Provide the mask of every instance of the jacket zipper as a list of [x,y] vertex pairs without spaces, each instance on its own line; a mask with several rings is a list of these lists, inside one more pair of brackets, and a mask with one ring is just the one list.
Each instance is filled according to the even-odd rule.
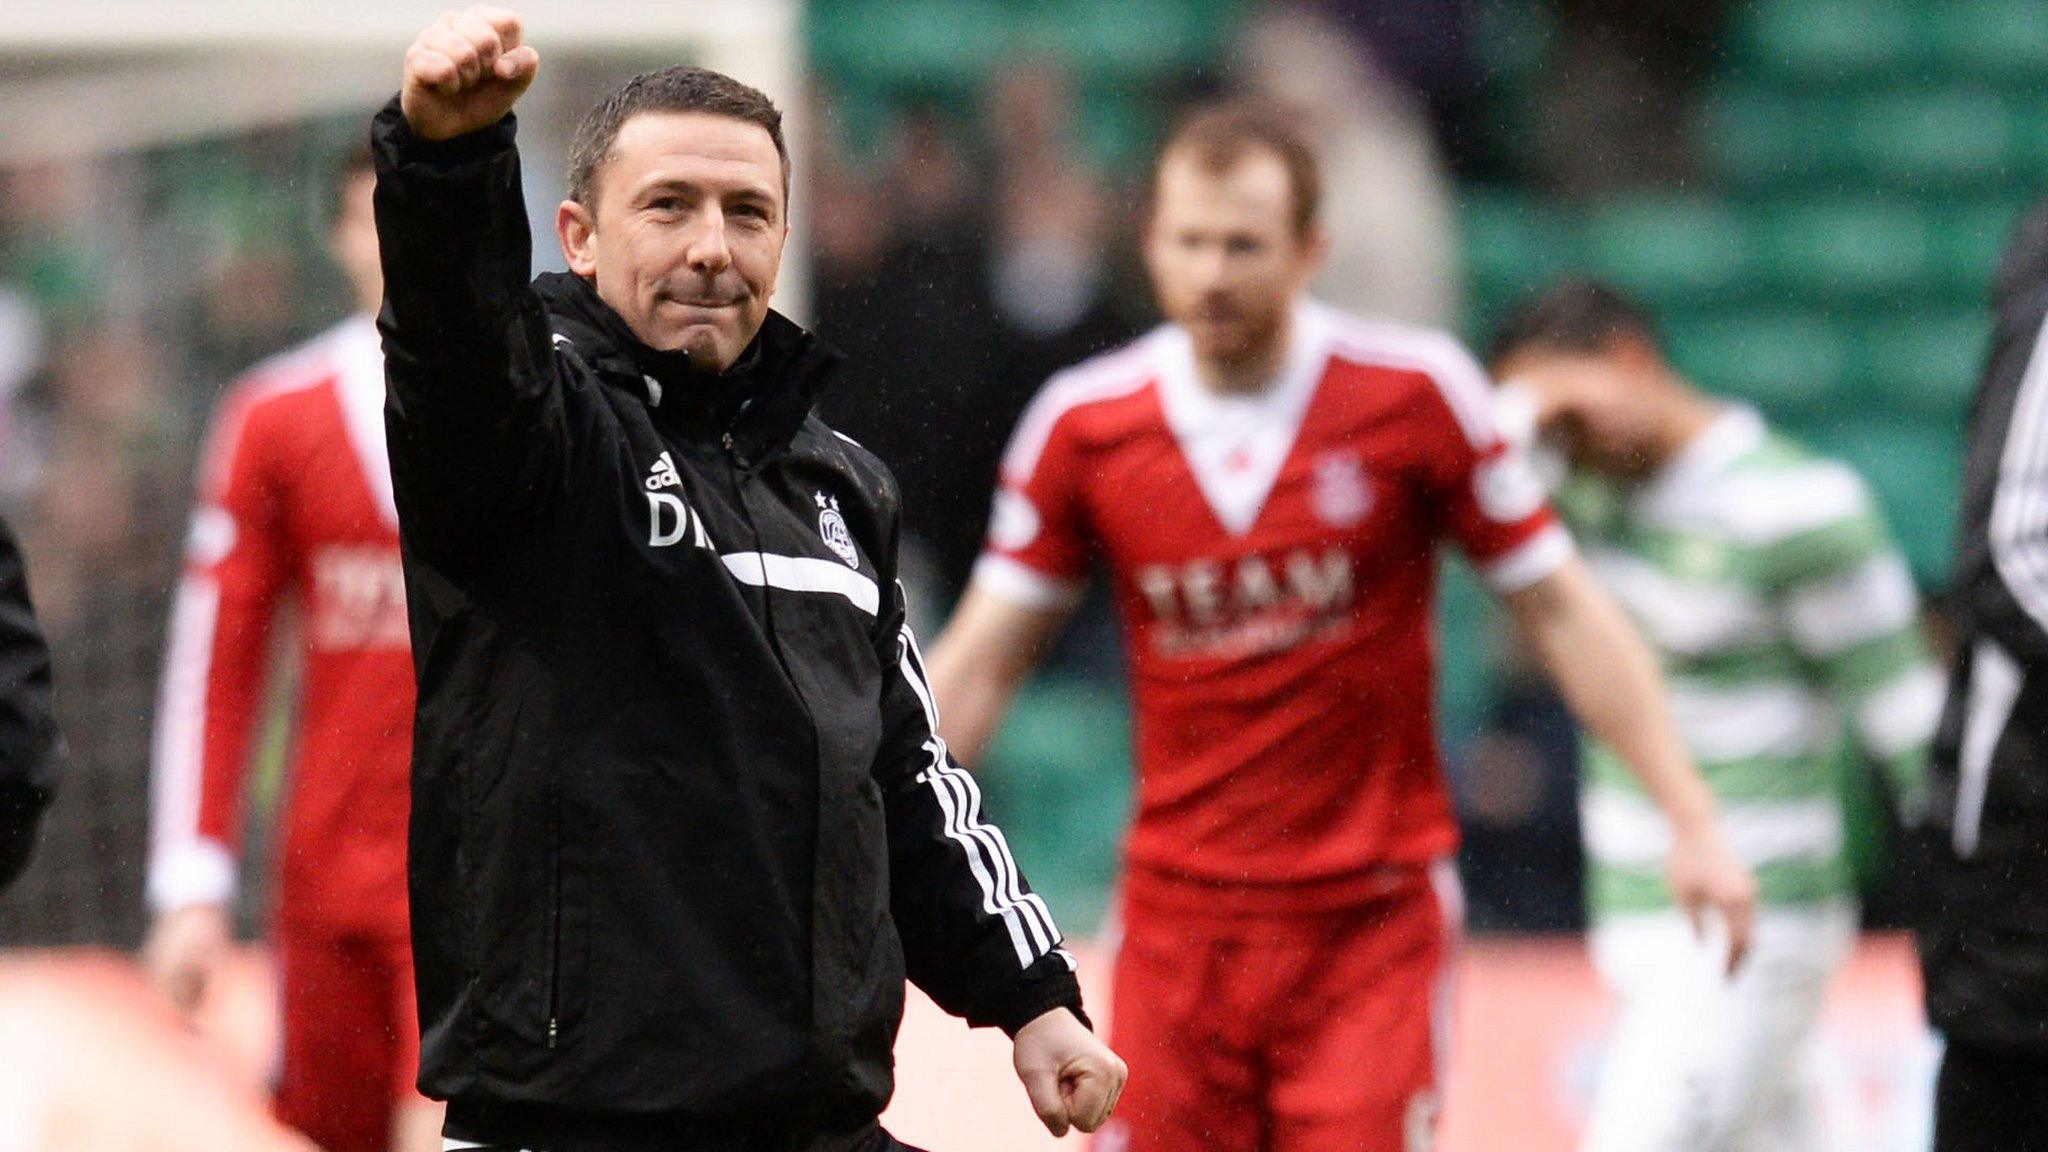
[[557,1047],[559,1035],[559,1011],[561,948],[561,815],[560,784],[558,779],[550,790],[551,853],[550,859],[549,983],[546,1004],[546,1048],[553,1049]]
[[[763,624],[769,647],[810,724],[813,735],[813,765],[817,775],[820,807],[817,819],[822,821],[823,757],[816,740],[816,719],[792,672],[776,625],[773,598],[763,589]],[[763,547],[759,525],[747,500],[745,475],[752,462],[738,450],[732,432],[726,431],[721,438],[721,444],[737,468],[728,473],[730,488],[755,548]],[[811,1052],[806,1057],[807,1064],[816,1060],[817,1033],[821,1011],[816,993],[818,963],[814,953],[810,973],[813,995]]]

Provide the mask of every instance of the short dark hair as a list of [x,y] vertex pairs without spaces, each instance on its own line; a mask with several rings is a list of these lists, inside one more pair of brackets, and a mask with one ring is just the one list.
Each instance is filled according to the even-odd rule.
[[1662,340],[1648,310],[1624,292],[1601,280],[1579,277],[1566,280],[1526,296],[1512,306],[1495,331],[1488,347],[1488,363],[1497,366],[1516,353],[1531,348],[1570,353],[1598,353],[1619,337],[1635,337],[1662,351]]
[[781,163],[783,193],[786,202],[789,189],[790,161],[782,129],[782,114],[765,93],[719,72],[688,65],[677,65],[635,76],[608,94],[583,117],[571,138],[567,193],[576,202],[588,205],[598,172],[609,159],[618,133],[629,118],[642,113],[705,113],[732,118],[761,126],[773,141]]
[[1287,170],[1294,196],[1293,221],[1297,234],[1306,233],[1318,217],[1322,192],[1320,165],[1313,148],[1299,127],[1303,118],[1282,107],[1254,100],[1238,99],[1199,107],[1178,122],[1160,151],[1153,175],[1152,195],[1156,197],[1160,172],[1169,161],[1186,155],[1209,174],[1222,174],[1236,167],[1249,154],[1264,152],[1280,160]]

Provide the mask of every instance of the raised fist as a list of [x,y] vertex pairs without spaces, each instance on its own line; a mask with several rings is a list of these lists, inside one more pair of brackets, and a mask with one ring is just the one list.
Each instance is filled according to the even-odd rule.
[[535,78],[540,61],[536,50],[523,44],[521,19],[510,10],[478,5],[459,12],[446,12],[419,36],[405,54],[401,106],[409,127],[416,135],[431,140],[445,140],[487,127],[504,117]]

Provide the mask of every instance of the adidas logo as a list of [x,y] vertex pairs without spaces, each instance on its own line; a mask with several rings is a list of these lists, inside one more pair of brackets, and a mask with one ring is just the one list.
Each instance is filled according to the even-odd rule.
[[682,486],[670,453],[664,450],[650,470],[645,486],[648,491],[656,491],[665,488]]

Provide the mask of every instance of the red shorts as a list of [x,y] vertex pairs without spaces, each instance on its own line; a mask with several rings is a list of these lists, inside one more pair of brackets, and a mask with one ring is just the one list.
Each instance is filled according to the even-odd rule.
[[390,1146],[394,1113],[399,1104],[420,1099],[414,1087],[420,1050],[411,953],[406,938],[334,937],[280,930],[274,941],[283,1036],[279,1076],[273,1103],[277,1118],[310,1138],[326,1152],[387,1152]]
[[1447,862],[1403,876],[1392,892],[1361,906],[1306,915],[1207,917],[1125,901],[1124,936],[1116,964],[1111,1043],[1130,1066],[1130,1078],[1115,1118],[1093,1146],[1097,1152],[1416,1152],[1430,1148],[1436,1128],[1441,1064],[1447,1053],[1451,968],[1462,915],[1454,871]]

